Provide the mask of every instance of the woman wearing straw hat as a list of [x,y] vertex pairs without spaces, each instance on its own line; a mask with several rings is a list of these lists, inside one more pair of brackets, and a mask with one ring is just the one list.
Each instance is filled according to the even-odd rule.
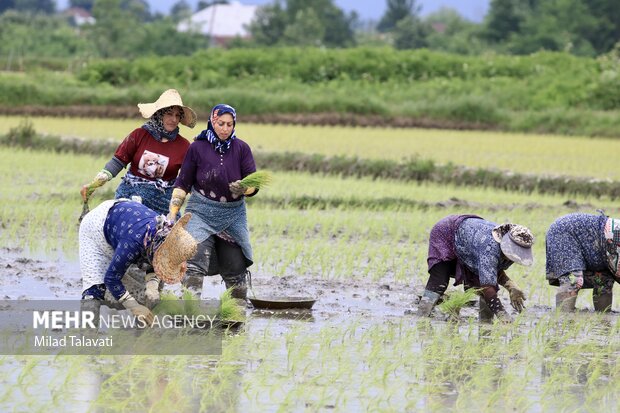
[[187,193],[192,191],[185,211],[193,213],[187,229],[199,243],[196,256],[188,261],[188,271],[183,282],[185,286],[190,287],[200,294],[204,275],[221,274],[227,288],[233,288],[232,297],[245,299],[247,291],[246,281],[247,269],[252,263],[252,251],[249,239],[245,202],[244,197],[257,194],[256,188],[244,188],[238,183],[241,179],[256,171],[255,162],[249,145],[235,136],[236,112],[234,108],[225,104],[220,104],[213,107],[207,126],[190,146],[176,182],[170,205],[168,218],[173,219],[183,204]]
[[186,152],[190,143],[179,134],[179,123],[191,128],[195,126],[197,117],[192,109],[183,105],[180,94],[174,89],[166,90],[154,103],[139,103],[138,107],[143,117],[149,120],[140,127],[131,132],[119,145],[113,157],[96,176],[92,182],[82,187],[81,194],[85,204],[96,188],[100,187],[117,175],[124,168],[130,163],[130,170],[126,173],[116,191],[115,198],[126,198],[139,197],[145,205],[161,214],[167,214],[174,183]]
[[495,316],[505,321],[511,321],[511,317],[504,308],[498,296],[498,285],[504,286],[510,293],[511,304],[519,313],[523,308],[524,294],[504,272],[515,262],[529,267],[533,262],[531,247],[535,239],[529,229],[520,225],[510,223],[499,225],[475,215],[451,215],[440,220],[431,230],[429,244],[428,265],[429,277],[424,294],[420,301],[418,311],[418,316],[429,316],[434,306],[447,288],[450,278],[455,278],[455,285],[464,284],[465,288],[478,288],[480,296],[480,319],[486,321]]
[[550,285],[559,286],[556,296],[556,307],[563,311],[574,311],[578,292],[583,289],[593,289],[593,304],[596,311],[604,311],[610,309],[612,305],[614,282],[620,282],[620,220],[608,217],[601,212],[601,214],[572,213],[559,218],[552,223],[546,235],[546,276]]
[[[100,304],[120,304],[138,317],[143,317],[150,324],[154,317],[149,309],[143,305],[148,297],[152,303],[158,301],[159,293],[158,288],[160,279],[167,283],[175,283],[181,280],[187,267],[186,260],[195,254],[197,243],[185,228],[192,214],[186,214],[173,225],[162,215],[137,202],[121,199],[105,201],[85,216],[80,225],[79,232],[79,253],[83,287],[82,299],[83,305],[96,311]],[[144,260],[152,264],[157,277],[147,281],[122,278],[130,265],[138,263]]]

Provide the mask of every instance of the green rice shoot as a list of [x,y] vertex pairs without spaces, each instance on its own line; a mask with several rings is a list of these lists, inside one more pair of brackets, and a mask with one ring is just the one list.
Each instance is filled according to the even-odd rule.
[[259,171],[252,173],[247,176],[240,181],[240,185],[245,188],[249,188],[251,187],[259,189],[270,184],[272,180],[272,176],[270,172],[266,171]]
[[244,310],[238,303],[236,299],[232,297],[232,287],[223,292],[220,297],[220,308],[218,313],[218,317],[220,320],[235,321],[243,321],[245,317]]
[[202,314],[199,304],[200,302],[190,290],[184,289],[182,293],[182,296],[180,300],[172,291],[165,291],[160,294],[160,302],[153,310],[154,313],[161,315],[179,315],[196,316]]
[[452,317],[458,317],[461,309],[463,307],[476,298],[478,294],[478,289],[471,288],[462,292],[458,291],[453,292],[449,294],[445,300],[438,306],[441,311],[448,314]]
[[[173,291],[165,291],[160,294],[160,302],[153,310],[154,313],[160,315],[174,315],[193,316],[206,315],[200,306],[201,300],[190,290],[184,288],[180,300]],[[231,295],[230,289],[223,292],[220,297],[220,307],[216,316],[217,320],[234,321],[243,321],[245,317],[243,309]]]

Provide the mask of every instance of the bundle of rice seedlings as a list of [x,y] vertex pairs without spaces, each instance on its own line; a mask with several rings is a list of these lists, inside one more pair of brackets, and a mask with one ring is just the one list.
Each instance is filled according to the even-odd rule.
[[186,289],[182,292],[182,297],[180,300],[172,291],[165,291],[160,294],[160,302],[153,308],[153,312],[159,315],[199,315],[200,311],[198,299],[194,296],[192,292]]
[[[204,314],[203,310],[200,306],[201,302],[190,290],[184,289],[180,300],[172,291],[165,291],[160,294],[160,302],[152,311],[159,315],[178,315],[191,316],[208,315],[213,317],[213,314]],[[215,317],[217,320],[234,321],[243,321],[245,316],[244,310],[231,295],[230,289],[221,294],[220,301],[220,307]]]
[[438,306],[441,311],[448,314],[454,318],[458,318],[461,308],[477,297],[478,289],[471,288],[462,292],[457,291],[453,292]]
[[243,308],[238,303],[236,299],[232,297],[232,287],[223,292],[220,298],[220,308],[218,313],[218,317],[220,320],[237,321],[242,321],[245,317],[245,312]]
[[271,173],[267,171],[259,171],[252,173],[247,176],[240,181],[240,185],[245,188],[253,187],[259,189],[270,184],[272,179]]

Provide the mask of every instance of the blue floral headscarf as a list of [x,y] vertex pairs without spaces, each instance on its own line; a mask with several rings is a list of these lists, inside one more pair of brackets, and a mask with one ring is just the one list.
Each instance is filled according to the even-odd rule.
[[[214,106],[211,112],[210,118],[207,125],[207,129],[203,130],[196,138],[196,140],[206,140],[213,145],[215,150],[221,154],[226,153],[229,149],[232,142],[236,137],[234,126],[236,126],[236,111],[232,106],[225,104],[219,104]],[[216,122],[219,117],[227,113],[232,115],[233,119],[233,130],[229,138],[223,141],[224,140],[219,139],[213,127],[213,122]]]

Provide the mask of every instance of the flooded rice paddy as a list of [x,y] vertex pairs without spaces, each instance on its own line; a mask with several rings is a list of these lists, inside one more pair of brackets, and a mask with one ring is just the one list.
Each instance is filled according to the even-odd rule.
[[[300,276],[272,277],[259,272],[253,276],[256,294],[314,296],[318,299],[312,310],[258,310],[248,307],[246,324],[237,332],[223,335],[223,354],[211,356],[4,356],[0,357],[0,405],[3,411],[65,410],[70,411],[156,411],[167,408],[177,411],[570,411],[616,411],[620,378],[620,326],[617,313],[601,315],[585,309],[571,315],[559,315],[549,306],[533,305],[510,325],[478,323],[476,303],[462,309],[459,322],[448,321],[437,309],[431,320],[415,317],[416,301],[422,287],[387,279],[378,281],[316,279]],[[4,300],[78,299],[82,287],[76,262],[30,257],[21,249],[4,249],[0,259],[0,287]],[[217,277],[206,278],[203,298],[218,297],[223,288]]]
[[[130,355],[116,356],[0,356],[0,411],[133,412],[152,411],[201,412],[375,412],[616,412],[620,398],[620,322],[618,297],[610,314],[594,314],[589,291],[580,293],[576,314],[557,314],[553,307],[554,290],[544,279],[544,233],[556,217],[575,211],[594,213],[600,207],[612,216],[620,215],[616,201],[585,196],[530,194],[495,189],[277,172],[275,184],[247,205],[253,246],[258,260],[252,268],[254,289],[258,296],[311,296],[318,300],[311,311],[270,311],[245,308],[247,319],[240,330],[222,335],[222,354],[196,356]],[[77,243],[76,221],[81,209],[78,189],[110,158],[2,147],[0,189],[0,297],[4,300],[78,300],[82,289],[76,255]],[[509,324],[479,324],[475,302],[461,310],[459,322],[450,321],[437,309],[429,320],[416,317],[417,299],[426,280],[427,235],[434,222],[451,213],[473,212],[495,222],[513,221],[528,225],[536,237],[534,267],[510,269],[510,275],[527,293],[526,311]],[[338,135],[344,152],[322,152],[317,146],[316,133],[298,134],[300,128],[280,128],[265,125],[265,134],[256,132],[256,149],[310,151],[338,156],[359,145],[358,135],[367,135],[365,129],[349,130],[355,140]],[[588,164],[605,176],[615,177],[597,164],[591,140],[583,139],[560,157],[557,152],[531,147],[545,159],[523,155],[541,173],[571,174],[565,164],[584,166],[582,154],[594,157]],[[402,137],[408,144],[394,145],[392,157],[415,156],[423,142],[417,138],[427,132],[402,130]],[[325,201],[325,207],[300,208],[282,201],[310,195]],[[205,280],[203,298],[217,298],[224,289],[217,276]],[[473,165],[487,147],[472,145],[473,155],[458,153],[448,160]],[[97,193],[92,205],[114,196],[115,181]],[[505,136],[501,150],[514,147],[513,140],[523,144],[523,137]],[[428,138],[428,153],[437,154],[436,140]],[[281,136],[287,136],[303,147],[289,147]],[[500,292],[501,301],[510,310],[508,294]],[[64,134],[46,125],[44,133]],[[65,119],[60,122],[74,128],[78,123]],[[472,137],[449,132],[458,140]],[[613,151],[606,152],[613,170]],[[587,171],[577,171],[582,176],[596,176]],[[330,201],[354,200],[347,205]],[[57,165],[63,166],[62,174],[54,172]]]

